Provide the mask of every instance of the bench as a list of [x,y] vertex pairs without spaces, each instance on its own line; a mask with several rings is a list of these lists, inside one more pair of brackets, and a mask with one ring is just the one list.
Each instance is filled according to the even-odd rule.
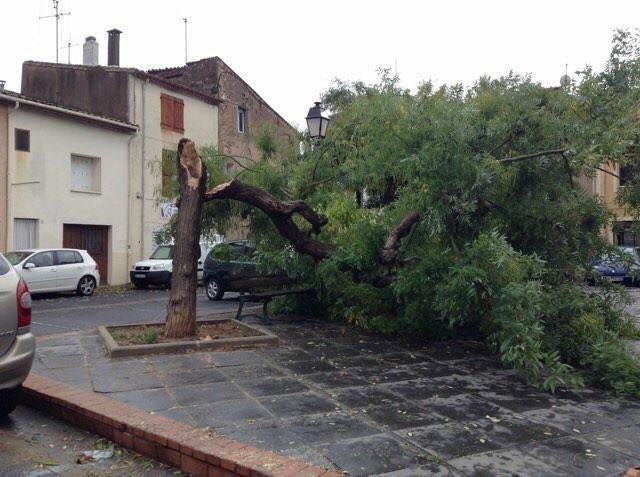
[[[243,316],[247,316],[254,315],[258,317],[263,325],[272,325],[273,323],[268,314],[268,303],[274,298],[282,296],[311,293],[312,289],[287,289],[283,290],[278,290],[252,293],[240,292],[238,299],[239,305],[235,320],[242,321]],[[252,313],[245,315],[242,314],[243,307],[246,302],[263,302],[262,315],[257,315]]]

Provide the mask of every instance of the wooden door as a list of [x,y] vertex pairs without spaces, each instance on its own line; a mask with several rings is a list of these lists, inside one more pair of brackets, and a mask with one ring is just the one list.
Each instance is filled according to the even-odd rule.
[[101,284],[108,284],[108,264],[109,260],[108,253],[108,226],[85,225],[73,224],[63,224],[63,247],[67,248],[82,249],[86,250],[92,258],[96,261],[100,274]]

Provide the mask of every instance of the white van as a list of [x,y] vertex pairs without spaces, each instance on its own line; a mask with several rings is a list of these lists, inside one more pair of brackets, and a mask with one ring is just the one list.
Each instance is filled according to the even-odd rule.
[[[150,256],[147,260],[143,260],[136,263],[130,271],[130,279],[134,286],[139,289],[144,289],[151,285],[169,287],[171,283],[172,265],[174,245],[159,245]],[[201,283],[203,272],[203,264],[209,250],[214,245],[210,243],[200,242],[200,258],[198,259],[197,270],[198,282]]]

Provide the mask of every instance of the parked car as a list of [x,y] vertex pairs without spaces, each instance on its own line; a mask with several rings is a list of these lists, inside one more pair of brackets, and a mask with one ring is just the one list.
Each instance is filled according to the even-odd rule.
[[595,276],[614,282],[637,285],[640,281],[640,256],[637,249],[633,247],[619,247],[621,254],[615,254],[606,255],[596,258],[592,263],[592,269]]
[[[172,270],[174,245],[159,245],[147,260],[136,262],[130,272],[130,279],[134,286],[139,289],[144,289],[151,285],[170,287]],[[197,266],[197,271],[198,281],[201,282],[203,275],[203,261],[209,249],[209,245],[204,242],[200,244],[200,255]]]
[[32,294],[50,292],[73,291],[82,296],[91,296],[100,282],[100,276],[97,264],[86,250],[72,249],[33,249],[7,252],[5,256],[25,281]]
[[30,371],[35,353],[35,336],[30,332],[31,316],[31,298],[27,284],[5,258],[0,253],[0,417],[9,413],[16,407],[18,389]]
[[233,288],[233,282],[237,280],[258,276],[257,267],[253,259],[254,250],[246,239],[245,240],[231,241],[221,243],[213,247],[209,252],[204,262],[203,281],[207,297],[211,300],[221,300],[226,292],[231,291],[241,291]]

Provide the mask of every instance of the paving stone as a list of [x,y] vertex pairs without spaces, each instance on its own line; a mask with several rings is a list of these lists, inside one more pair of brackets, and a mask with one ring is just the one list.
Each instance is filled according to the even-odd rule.
[[553,407],[549,409],[540,409],[525,411],[520,414],[532,420],[559,428],[572,435],[577,436],[614,428],[626,427],[630,422],[622,415],[616,416],[605,413],[594,412],[578,405],[562,405]]
[[118,360],[111,360],[103,362],[90,361],[91,374],[94,378],[100,376],[109,377],[107,376],[120,377],[128,376],[130,377],[149,372],[149,371],[144,360],[140,359],[129,359],[124,361]]
[[485,358],[480,356],[476,356],[472,359],[463,359],[443,360],[443,363],[455,368],[460,375],[462,370],[466,370],[467,373],[492,372],[503,370],[503,368],[498,360],[496,359]]
[[239,350],[241,351],[217,352],[210,353],[210,358],[215,365],[220,367],[227,366],[235,366],[251,364],[261,364],[264,360],[260,355],[253,351]]
[[370,369],[364,368],[359,371],[360,374],[373,383],[388,383],[412,380],[421,376],[416,373],[408,366],[399,366],[392,369],[380,372],[374,368]]
[[533,446],[527,447],[526,452],[538,459],[558,469],[564,470],[568,475],[591,476],[599,476],[622,475],[626,469],[638,463],[636,458],[623,454],[598,444],[571,437],[565,437],[547,441]]
[[277,377],[284,376],[284,373],[273,366],[264,364],[264,365],[231,366],[218,368],[225,376],[235,381],[239,381],[253,379],[258,379],[270,377]]
[[164,389],[148,389],[142,390],[109,393],[109,397],[132,405],[139,408],[150,411],[156,411],[165,410],[173,407],[177,404]]
[[277,362],[296,361],[306,361],[312,358],[312,355],[308,353],[300,348],[293,348],[290,347],[286,348],[273,348],[266,350],[262,350],[259,352],[265,355]]
[[236,381],[237,385],[241,387],[244,391],[253,396],[260,397],[298,393],[311,390],[307,386],[295,379],[285,377],[283,378],[276,377],[254,380],[250,380]]
[[281,424],[277,421],[264,421],[259,423],[238,427],[231,426],[222,428],[219,432],[224,435],[261,448],[281,452],[285,450],[302,444],[300,438],[293,433],[289,427]]
[[582,439],[612,448],[629,455],[638,457],[635,465],[640,464],[640,431],[637,425],[634,425],[626,427],[609,429],[595,433]]
[[361,369],[370,369],[378,366],[379,372],[387,370],[393,367],[393,363],[385,363],[376,357],[368,356],[356,356],[354,357],[331,358],[330,361],[336,368],[346,370],[351,368],[357,371]]
[[488,415],[483,418],[466,424],[476,426],[484,432],[493,441],[506,446],[510,446],[516,444],[525,444],[529,445],[533,443],[559,437],[566,436],[566,432],[551,425],[538,423],[525,418],[517,414],[500,414],[496,415]]
[[264,398],[260,400],[261,404],[276,416],[281,417],[291,417],[308,414],[315,414],[332,411],[336,408],[335,404],[328,400],[314,393],[301,393],[282,396]]
[[258,419],[272,418],[272,416],[264,407],[252,400],[246,399],[231,400],[186,407],[183,408],[194,420],[200,427],[222,427],[230,425],[242,425]]
[[330,394],[336,401],[348,407],[355,408],[362,408],[366,407],[392,403],[405,400],[404,399],[390,392],[381,386],[373,386],[369,386],[332,390]]
[[345,371],[337,371],[335,372],[310,374],[305,376],[306,379],[312,382],[316,385],[323,388],[335,388],[348,387],[371,384],[363,378],[353,373]]
[[432,454],[441,457],[446,461],[450,459],[467,455],[499,449],[501,445],[493,441],[482,427],[470,423],[466,425],[454,422],[439,424],[413,429],[406,429],[395,432],[401,437]]
[[187,406],[195,404],[223,401],[231,399],[243,399],[245,396],[238,386],[232,383],[224,382],[191,385],[187,385],[171,388],[171,391],[175,398],[176,402],[180,405]]
[[477,395],[497,405],[516,412],[520,412],[533,409],[547,408],[556,403],[552,396],[543,394],[538,392],[532,392],[524,393],[517,391],[511,394],[504,392],[497,393],[495,392],[486,392],[480,391]]
[[404,403],[371,407],[366,410],[367,416],[373,421],[387,430],[389,429],[393,430],[418,427],[445,422],[447,420],[443,417],[434,413],[426,412],[423,408],[408,402]]
[[172,387],[176,387],[194,384],[202,384],[218,382],[223,382],[228,380],[227,376],[217,369],[211,368],[204,368],[202,369],[196,369],[192,371],[171,370],[166,373],[163,379],[167,386]]
[[421,453],[400,442],[392,434],[379,434],[372,436],[340,441],[322,447],[323,454],[332,462],[352,476],[369,476],[374,474],[394,471],[416,465],[427,464],[429,456]]
[[209,368],[215,366],[212,362],[206,359],[207,355],[206,353],[187,353],[177,355],[173,354],[161,355],[151,357],[147,359],[155,369],[161,371],[177,370],[184,371],[190,371],[203,368]]
[[96,375],[94,371],[92,378],[93,390],[97,392],[107,393],[137,390],[158,388],[162,387],[162,383],[154,376],[148,373],[142,373],[132,376],[120,376],[112,374],[106,375],[107,374]]
[[424,401],[420,401],[420,405],[426,410],[449,418],[455,420],[464,421],[468,421],[488,415],[495,415],[504,411],[497,406],[476,396],[467,394],[442,398],[432,398]]
[[451,367],[445,364],[434,362],[426,362],[422,363],[408,366],[409,369],[418,377],[434,378],[436,377],[447,376],[455,374],[459,374],[455,367]]
[[281,453],[287,456],[301,460],[315,466],[332,470],[338,470],[334,464],[318,450],[305,446],[282,450]]
[[420,378],[420,379],[388,384],[384,389],[397,394],[407,399],[416,400],[422,400],[434,397],[446,397],[463,393],[466,389],[452,386],[445,382],[440,381],[440,378],[436,379],[432,379]]
[[328,443],[340,440],[370,435],[379,434],[380,431],[370,426],[359,417],[350,415],[344,412],[333,412],[325,414],[310,416],[303,416],[296,418],[286,420],[283,424],[287,430],[293,432],[301,443],[308,444]]
[[281,363],[281,366],[288,369],[294,373],[303,375],[315,373],[319,372],[334,371],[336,368],[326,361],[320,360],[310,360],[308,361],[294,361]]
[[424,355],[406,350],[396,352],[392,353],[386,353],[379,356],[380,360],[384,362],[391,363],[398,365],[402,365],[417,364],[428,362],[432,362],[432,360]]
[[560,470],[517,449],[510,449],[466,456],[450,460],[446,463],[470,476],[479,477],[508,476],[531,477],[566,477],[566,471]]
[[179,407],[173,407],[175,408],[166,409],[158,411],[156,413],[165,417],[181,422],[192,425],[197,425],[191,415],[186,412],[185,408]]
[[463,477],[462,474],[444,465],[432,463],[419,467],[411,467],[395,471],[376,474],[371,477]]

